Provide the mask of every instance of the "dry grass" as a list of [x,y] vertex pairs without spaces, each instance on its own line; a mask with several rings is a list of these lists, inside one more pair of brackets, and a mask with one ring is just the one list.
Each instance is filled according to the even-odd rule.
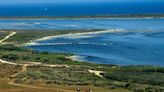
[[[8,84],[8,82],[12,81],[14,79],[10,79],[10,76],[17,72],[21,71],[21,66],[17,66],[5,64],[0,64],[0,92],[76,92],[76,88],[77,90],[78,86],[70,86],[54,85],[48,85],[50,86],[41,83],[37,85],[35,84],[36,85],[23,86],[19,87],[21,86],[13,86]],[[117,89],[102,88],[98,87],[90,86],[79,86],[81,90],[81,92],[84,92],[89,89],[92,89],[93,92],[129,92],[128,90],[124,89],[117,88]]]
[[0,79],[6,79],[10,77],[12,75],[20,71],[21,70],[21,66],[17,66],[5,64],[0,64]]

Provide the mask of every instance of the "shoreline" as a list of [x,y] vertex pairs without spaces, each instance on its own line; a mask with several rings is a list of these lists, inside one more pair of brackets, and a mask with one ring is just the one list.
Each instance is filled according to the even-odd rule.
[[121,20],[128,19],[126,20],[130,19],[128,20],[132,19],[136,20],[134,19],[143,19],[147,20],[152,19],[164,19],[164,17],[139,17],[141,18],[135,17],[127,17],[117,18],[119,17],[114,18],[108,17],[83,17],[79,18],[77,17],[69,18],[71,17],[63,18],[52,18],[54,17],[50,18],[48,18],[44,17],[46,18],[42,17],[38,17],[30,18],[26,17],[20,18],[15,17],[7,18],[0,17],[0,20],[9,20],[7,19],[14,20],[64,20],[68,19],[75,20],[90,19],[112,19]]
[[149,13],[151,14],[112,14],[98,15],[89,15],[85,16],[81,15],[80,17],[80,15],[74,16],[56,16],[54,15],[50,16],[52,15],[48,16],[0,16],[0,19],[15,19],[13,18],[18,19],[41,19],[39,18],[43,19],[41,18],[45,19],[43,18],[50,19],[68,19],[66,18],[70,19],[74,19],[87,18],[104,18],[119,19],[123,19],[121,18],[125,19],[123,18],[127,19],[125,18],[129,19],[127,18],[134,19],[132,18],[136,19],[134,18],[141,19],[151,19],[149,18],[153,19],[160,18],[164,18],[164,14],[163,13],[159,13],[155,14],[153,13]]
[[[73,35],[76,36],[86,35],[97,34],[110,33],[123,32],[125,32],[121,30],[123,29],[112,29],[108,30],[104,30],[100,31],[101,30],[97,31],[85,32],[71,33],[64,34],[51,36],[48,36],[34,40],[28,43],[23,44],[22,46],[33,46],[42,45],[39,43],[37,43],[37,41],[41,41],[55,38],[62,37],[72,37]],[[68,56],[67,56],[64,58],[69,59],[72,61],[86,62],[87,61],[83,61],[79,58],[81,58],[81,55],[77,55],[73,53],[70,53],[74,55]],[[110,65],[112,64],[108,64],[106,65]],[[74,43],[69,43],[72,44]],[[119,65],[114,65],[117,66]],[[44,43],[43,45],[45,45]],[[90,61],[89,63],[91,63]]]
[[123,29],[110,29],[108,30],[97,31],[87,32],[82,32],[72,33],[62,34],[60,35],[48,36],[34,40],[28,43],[23,44],[23,46],[31,46],[38,45],[40,44],[35,42],[40,41],[56,38],[63,37],[70,37],[75,38],[71,36],[79,36],[83,37],[80,35],[88,35],[97,34],[110,33],[123,32],[125,32],[121,30]]
[[80,55],[70,55],[72,56],[67,56],[64,58],[69,59],[72,61],[79,61]]

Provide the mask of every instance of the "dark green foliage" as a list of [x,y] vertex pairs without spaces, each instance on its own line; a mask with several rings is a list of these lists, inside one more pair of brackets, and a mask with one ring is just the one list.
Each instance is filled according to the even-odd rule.
[[[90,63],[84,62],[72,61],[64,57],[69,56],[73,54],[69,54],[50,53],[46,52],[38,52],[21,47],[17,47],[21,45],[20,44],[28,42],[31,40],[37,39],[42,37],[61,34],[65,34],[68,33],[68,31],[21,31],[13,30],[18,32],[18,33],[6,41],[8,42],[15,43],[17,44],[11,45],[0,45],[0,58],[4,60],[19,62],[40,62],[48,64],[66,64],[70,66],[70,68],[55,68],[39,67],[41,66],[35,67],[28,67],[28,71],[25,72],[17,76],[17,78],[16,82],[21,83],[26,82],[30,83],[34,83],[37,80],[44,80],[46,84],[50,84],[71,85],[93,85],[101,87],[109,86],[113,89],[114,88],[120,87],[129,89],[134,91],[135,92],[164,92],[164,90],[159,87],[164,87],[164,67],[152,66],[123,66],[107,65]],[[105,77],[103,78],[95,75],[88,72],[88,69],[98,70],[99,71],[103,71],[102,75]],[[69,30],[69,32],[79,32],[80,31],[71,31]],[[144,86],[147,85],[149,86]]]
[[121,68],[116,70],[109,73],[105,73],[104,76],[105,78],[115,80],[127,82],[140,83],[144,84],[148,84],[157,85],[164,86],[164,68],[160,67],[150,66],[124,66],[126,67],[121,67]]
[[59,35],[63,34],[72,33],[87,32],[96,31],[100,31],[98,30],[45,30],[47,31],[43,30],[13,30],[11,31],[16,31],[17,33],[17,34],[11,37],[6,41],[9,42],[13,42],[19,45],[22,44],[33,41],[34,40],[44,37],[49,36]]
[[4,50],[13,51],[27,51],[27,49],[22,47],[20,48],[21,47],[17,47],[11,44],[7,44],[9,45],[0,45],[0,50]]
[[7,60],[14,61],[18,59],[19,57],[17,55],[11,54],[7,54],[9,55],[4,55],[0,58]]
[[125,72],[144,72],[142,73],[147,72],[153,72],[164,73],[164,67],[152,66],[125,66],[118,70],[118,71]]
[[47,84],[52,84],[69,85],[91,85],[100,86],[104,85],[105,87],[106,83],[104,79],[89,73],[86,68],[78,66],[74,66],[70,68],[55,68],[53,69],[43,68],[39,70],[33,70],[33,69],[23,73],[24,74],[19,75],[18,78],[19,79],[26,77],[33,80],[33,81],[38,79],[42,79],[46,81]]

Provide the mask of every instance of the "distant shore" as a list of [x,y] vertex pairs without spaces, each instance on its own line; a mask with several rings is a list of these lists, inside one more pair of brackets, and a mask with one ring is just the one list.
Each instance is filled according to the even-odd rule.
[[72,19],[87,18],[104,18],[119,19],[125,19],[123,18],[130,19],[149,19],[160,18],[164,18],[164,14],[112,14],[110,15],[98,15],[84,16],[0,16],[0,19],[36,19],[34,18],[40,19],[38,18],[44,19],[42,18],[49,19],[65,19],[69,18]]

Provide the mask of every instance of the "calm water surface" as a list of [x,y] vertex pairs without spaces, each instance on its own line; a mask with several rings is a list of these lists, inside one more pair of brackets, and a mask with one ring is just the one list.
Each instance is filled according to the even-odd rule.
[[151,14],[164,13],[164,1],[162,0],[146,0],[140,1],[142,0],[137,0],[139,2],[136,2],[136,0],[127,0],[125,1],[113,2],[110,0],[105,0],[108,2],[104,2],[78,3],[60,4],[30,4],[6,5],[0,4],[0,16],[85,16],[100,15],[119,14]]
[[[38,45],[34,45],[28,46],[28,47],[38,51],[44,51],[62,53],[71,53],[75,54],[79,56],[78,58],[82,61],[94,62],[99,63],[109,64],[128,65],[153,65],[164,66],[164,19],[76,19],[70,20],[72,19],[56,20],[46,20],[41,19],[43,20],[2,20],[1,19],[0,24],[5,24],[6,22],[6,28],[12,28],[33,29],[37,29],[41,27],[45,29],[66,29],[64,30],[71,29],[94,29],[98,28],[106,30],[112,30],[110,29],[119,30],[119,32],[107,33],[92,34],[88,34],[76,35],[76,34],[69,36],[65,36],[53,38],[47,40],[37,41]],[[23,27],[22,24],[27,24]],[[20,25],[15,26],[16,23]]]

